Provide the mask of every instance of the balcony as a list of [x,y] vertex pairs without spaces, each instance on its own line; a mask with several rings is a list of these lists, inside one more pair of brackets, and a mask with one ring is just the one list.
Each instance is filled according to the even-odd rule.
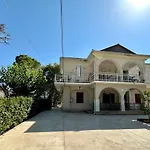
[[141,78],[137,75],[130,75],[132,74],[127,75],[114,73],[98,73],[90,74],[92,73],[88,74],[83,74],[80,76],[76,76],[75,74],[69,73],[70,74],[59,75],[55,75],[55,82],[62,82],[79,83],[89,83],[94,81],[98,81],[113,82],[128,82],[141,83],[145,83],[145,80]]
[[90,83],[89,77],[88,74],[82,74],[81,76],[77,76],[71,73],[67,74],[61,75],[55,75],[55,82],[63,82],[78,83]]

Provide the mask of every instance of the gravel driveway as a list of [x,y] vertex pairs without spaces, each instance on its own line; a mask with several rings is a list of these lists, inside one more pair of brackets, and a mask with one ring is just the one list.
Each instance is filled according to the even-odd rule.
[[4,134],[3,136],[0,136],[0,150],[150,150],[150,133],[149,126],[136,121],[137,118],[141,118],[146,116],[136,115],[95,115],[83,113],[64,113],[58,110],[54,110],[50,111],[46,111],[41,113],[29,120],[24,122],[18,126]]

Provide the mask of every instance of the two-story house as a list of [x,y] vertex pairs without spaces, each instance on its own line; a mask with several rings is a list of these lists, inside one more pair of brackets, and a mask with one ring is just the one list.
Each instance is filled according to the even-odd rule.
[[137,54],[118,44],[101,50],[92,50],[87,58],[78,58],[66,57],[60,58],[60,66],[62,74],[55,76],[55,86],[62,94],[63,110],[79,111],[92,110],[95,112],[99,112],[105,110],[118,110],[122,111],[131,110],[136,110],[140,109],[141,105],[141,97],[140,93],[150,88],[149,83],[150,65],[144,62],[150,57],[150,55],[145,55]]

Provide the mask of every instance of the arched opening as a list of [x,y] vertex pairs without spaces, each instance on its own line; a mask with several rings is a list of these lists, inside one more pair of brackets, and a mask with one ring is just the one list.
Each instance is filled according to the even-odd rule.
[[105,60],[101,62],[99,66],[99,72],[104,73],[118,73],[119,70],[118,69],[116,65],[113,61],[109,60]]
[[117,75],[118,72],[119,74],[119,70],[116,63],[110,60],[105,60],[101,62],[99,66],[99,81],[117,81],[118,80]]
[[142,82],[143,84],[144,81],[143,68],[137,64],[133,62],[129,62],[125,64],[123,68],[123,81],[128,82]]
[[104,88],[100,94],[100,102],[101,104],[100,103],[101,110],[120,110],[120,95],[118,91],[116,89],[112,88],[105,88],[105,90]]
[[137,89],[132,88],[130,89],[126,92],[124,96],[125,106],[125,110],[140,110],[141,108],[142,99],[141,98],[141,94],[142,92],[141,91]]

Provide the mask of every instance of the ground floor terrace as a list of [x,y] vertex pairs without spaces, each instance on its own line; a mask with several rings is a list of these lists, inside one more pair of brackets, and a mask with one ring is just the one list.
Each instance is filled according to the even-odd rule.
[[32,118],[22,123],[13,129],[7,132],[2,136],[0,136],[0,149],[3,150],[150,150],[150,143],[149,145],[150,139],[150,127],[146,124],[136,121],[138,117],[139,118],[145,118],[148,116],[138,115],[123,115],[125,116],[119,115],[93,115],[85,113],[75,113],[65,112],[57,110],[53,110],[51,111],[47,111],[43,112]]
[[142,106],[142,104],[141,93],[145,91],[146,89],[146,85],[144,84],[124,84],[106,83],[96,82],[92,84],[79,84],[69,85],[65,84],[60,88],[62,93],[62,99],[63,105],[62,109],[68,111],[85,111],[90,110],[94,112],[107,111],[116,111],[141,110]]

